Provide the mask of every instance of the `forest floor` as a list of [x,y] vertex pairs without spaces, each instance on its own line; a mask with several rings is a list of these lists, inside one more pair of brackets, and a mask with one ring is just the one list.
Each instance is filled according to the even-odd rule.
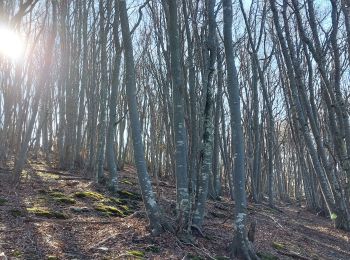
[[[172,234],[166,232],[157,237],[151,237],[147,230],[147,221],[143,208],[134,168],[126,167],[120,174],[120,190],[118,198],[110,195],[104,187],[97,185],[78,173],[60,171],[38,161],[32,161],[26,168],[23,174],[21,184],[16,188],[11,188],[10,183],[11,170],[0,169],[0,253],[4,253],[10,259],[165,259],[228,259],[229,253],[228,248],[233,235],[233,217],[234,203],[227,199],[208,202],[208,213],[203,227],[204,237],[196,237],[194,244],[183,244]],[[350,259],[350,234],[333,228],[329,219],[315,215],[302,208],[291,205],[278,204],[278,210],[272,209],[263,204],[248,204],[248,221],[257,220],[254,247],[262,259]],[[174,211],[175,186],[162,181],[156,190],[163,209],[169,213]]]

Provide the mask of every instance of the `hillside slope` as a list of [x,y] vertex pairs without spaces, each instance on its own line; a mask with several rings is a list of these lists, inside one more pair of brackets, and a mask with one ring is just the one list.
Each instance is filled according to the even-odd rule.
[[[53,169],[41,162],[32,162],[26,169],[20,186],[15,189],[10,188],[9,179],[11,171],[2,168],[0,174],[0,253],[4,252],[9,259],[177,259],[229,259],[228,247],[233,233],[233,220],[234,203],[226,199],[217,202],[209,201],[207,217],[204,226],[204,237],[197,237],[195,243],[190,245],[180,242],[174,235],[167,232],[158,237],[150,237],[147,230],[147,220],[143,211],[135,170],[127,166],[120,176],[120,190],[118,197],[110,195],[104,187],[93,184],[90,180],[79,173],[70,173]],[[257,220],[257,225],[254,246],[262,259],[350,259],[350,234],[333,228],[328,220],[291,205],[279,205],[277,210],[273,210],[263,204],[257,205],[249,204],[249,221]],[[154,189],[171,222],[174,208],[175,187],[164,181]]]

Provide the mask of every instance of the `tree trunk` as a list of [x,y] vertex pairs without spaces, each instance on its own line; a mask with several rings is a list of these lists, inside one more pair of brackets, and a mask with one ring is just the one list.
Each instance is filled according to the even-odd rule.
[[145,158],[144,149],[141,136],[141,128],[137,103],[136,96],[137,91],[136,86],[135,69],[134,65],[133,50],[129,26],[129,23],[127,14],[126,1],[120,0],[119,3],[119,12],[124,48],[124,57],[126,76],[126,89],[129,111],[129,115],[131,123],[132,136],[134,152],[134,157],[140,186],[144,204],[145,204],[146,212],[149,220],[152,233],[156,234],[160,233],[162,229],[161,222],[161,217],[158,205],[155,199],[155,196],[152,189],[150,178],[147,172],[147,168]]
[[246,229],[247,205],[245,187],[245,175],[243,135],[241,123],[240,98],[238,78],[236,67],[234,59],[234,54],[232,40],[232,0],[222,0],[223,8],[224,34],[224,41],[227,69],[227,87],[229,95],[229,104],[231,117],[232,139],[232,145],[234,148],[234,175],[235,215],[235,233],[232,248],[232,255],[242,257],[246,259],[257,259],[257,257],[249,241],[248,241]]

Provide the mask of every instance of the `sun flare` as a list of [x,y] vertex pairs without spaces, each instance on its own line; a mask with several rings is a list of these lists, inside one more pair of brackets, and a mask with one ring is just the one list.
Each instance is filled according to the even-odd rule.
[[13,61],[16,61],[20,59],[23,55],[24,51],[24,43],[23,39],[19,34],[12,30],[6,27],[2,26],[0,26],[0,58],[5,57]]

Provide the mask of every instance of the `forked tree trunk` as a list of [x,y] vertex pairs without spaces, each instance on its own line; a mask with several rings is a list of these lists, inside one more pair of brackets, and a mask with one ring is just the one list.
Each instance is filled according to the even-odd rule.
[[214,9],[215,5],[215,0],[207,0],[207,16],[209,28],[208,29],[207,47],[209,51],[209,60],[206,62],[207,66],[206,92],[204,112],[203,139],[202,137],[203,144],[202,153],[203,155],[201,169],[198,178],[198,187],[196,205],[193,220],[193,224],[200,228],[202,225],[204,218],[205,206],[208,194],[208,190],[209,178],[212,177],[213,135],[213,102],[214,104],[213,95],[214,90],[213,85],[213,80],[215,69],[216,53],[217,49],[216,42],[216,25]]

